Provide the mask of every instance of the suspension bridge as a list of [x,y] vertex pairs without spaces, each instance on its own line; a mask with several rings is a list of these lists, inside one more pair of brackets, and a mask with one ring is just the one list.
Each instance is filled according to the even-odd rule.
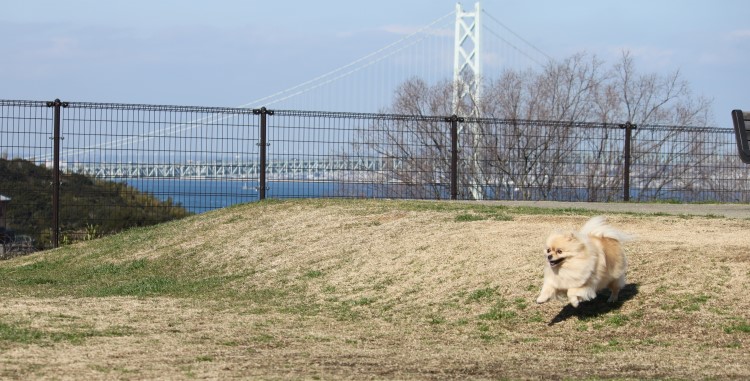
[[[326,73],[294,86],[240,105],[238,109],[263,107],[287,110],[319,110],[358,113],[399,113],[391,107],[397,89],[408,80],[418,78],[430,85],[445,83],[461,84],[453,94],[453,107],[464,97],[482,98],[483,84],[498,78],[506,69],[540,68],[553,59],[482,8],[478,1],[472,9],[464,9],[460,3],[450,12],[392,43]],[[230,177],[242,175],[254,176],[258,173],[258,163],[234,164],[228,163],[190,164],[195,158],[185,157],[177,164],[131,164],[130,153],[160,151],[160,145],[179,143],[180,138],[207,126],[223,128],[224,121],[229,118],[225,114],[209,112],[193,119],[183,119],[169,123],[135,120],[123,123],[119,129],[135,127],[139,132],[107,136],[97,133],[97,140],[71,147],[62,146],[60,157],[61,168],[98,177]],[[322,177],[343,170],[355,171],[367,168],[376,171],[385,166],[399,165],[375,160],[368,163],[325,160],[280,160],[267,163],[269,173],[284,176],[290,174]],[[52,154],[35,155],[23,155],[31,160],[42,163],[52,161]],[[153,119],[168,119],[172,116],[157,117]],[[98,120],[87,123],[107,122]]]
[[[100,179],[120,179],[141,178],[164,179],[200,179],[204,180],[223,179],[245,181],[259,178],[261,164],[257,161],[241,162],[214,162],[208,163],[192,162],[181,164],[131,163],[78,163],[69,165],[62,169],[64,173],[81,174]],[[285,180],[335,180],[341,175],[345,175],[347,179],[352,179],[351,173],[359,173],[363,175],[361,180],[371,180],[368,175],[384,171],[399,170],[404,166],[401,159],[369,158],[343,159],[331,157],[326,159],[295,158],[271,160],[266,165],[266,172],[270,179],[278,181]]]
[[408,80],[418,78],[431,85],[447,81],[461,82],[468,78],[472,78],[472,83],[467,83],[462,94],[454,94],[454,101],[470,92],[481,98],[482,82],[487,83],[499,77],[503,70],[512,69],[540,68],[552,60],[550,56],[521,36],[487,11],[477,1],[472,9],[466,9],[458,2],[455,9],[396,41],[342,66],[304,82],[239,106],[255,108],[263,107],[293,110],[316,110],[375,113],[388,110],[398,87]]

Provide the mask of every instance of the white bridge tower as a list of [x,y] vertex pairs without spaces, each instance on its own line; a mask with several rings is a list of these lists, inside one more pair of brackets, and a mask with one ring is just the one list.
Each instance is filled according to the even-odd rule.
[[[481,9],[480,2],[476,2],[473,12],[464,11],[460,3],[456,3],[456,15],[454,47],[454,83],[453,112],[458,115],[460,102],[468,97],[472,100],[469,104],[479,105],[482,90],[481,81],[482,76],[481,53]],[[470,116],[479,116],[477,107],[474,107]]]
[[[452,110],[455,115],[474,117],[482,117],[479,109],[482,95],[481,34],[481,9],[480,2],[475,2],[474,12],[465,12],[462,8],[460,3],[456,3],[456,15],[454,49],[454,90]],[[478,131],[471,131],[471,156],[467,159],[467,163],[471,168],[473,175],[468,184],[471,197],[476,200],[484,198],[483,186],[485,177],[480,164],[479,151],[480,144]],[[459,110],[461,103],[474,106],[470,110]],[[478,128],[476,122],[468,125],[474,129]],[[464,129],[461,125],[459,132]]]

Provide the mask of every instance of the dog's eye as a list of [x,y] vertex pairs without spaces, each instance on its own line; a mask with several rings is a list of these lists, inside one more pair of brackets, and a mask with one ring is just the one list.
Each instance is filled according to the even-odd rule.
[[550,247],[549,249],[548,247],[546,250],[547,253],[550,253],[551,251]]
[[561,254],[562,252],[562,250],[561,249],[557,249],[556,252],[557,254]]

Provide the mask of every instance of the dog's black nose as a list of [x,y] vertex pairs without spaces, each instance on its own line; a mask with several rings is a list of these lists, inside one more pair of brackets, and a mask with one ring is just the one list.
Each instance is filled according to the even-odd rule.
[[548,260],[552,260],[553,256],[551,255],[549,255],[547,256]]

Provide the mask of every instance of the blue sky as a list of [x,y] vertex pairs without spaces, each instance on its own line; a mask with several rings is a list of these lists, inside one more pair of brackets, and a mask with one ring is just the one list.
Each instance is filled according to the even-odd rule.
[[[29,0],[4,2],[0,18],[0,99],[47,100],[57,98],[74,101],[220,106],[237,106],[298,84],[353,61],[403,37],[404,33],[425,25],[455,10],[455,0],[390,0],[368,1],[322,0],[228,1],[131,0],[126,2]],[[623,49],[631,51],[640,72],[670,73],[679,70],[695,93],[714,99],[714,118],[716,126],[731,127],[730,111],[734,108],[750,109],[750,17],[750,2],[743,0],[642,0],[620,1],[588,0],[484,0],[481,5],[487,12],[553,58],[564,58],[582,50],[605,60],[615,60]],[[472,8],[475,1],[461,1],[464,8]]]

